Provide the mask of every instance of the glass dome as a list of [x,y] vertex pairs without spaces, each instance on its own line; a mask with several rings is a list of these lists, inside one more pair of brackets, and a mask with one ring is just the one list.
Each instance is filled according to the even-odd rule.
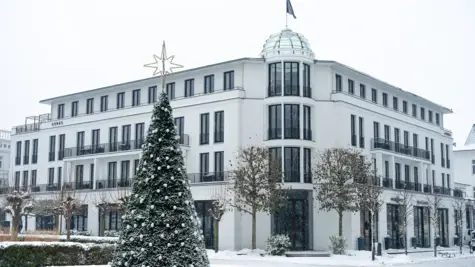
[[283,56],[290,55],[302,56],[314,59],[314,54],[310,47],[307,39],[302,35],[291,30],[287,28],[280,32],[272,35],[267,39],[263,47],[261,54],[262,57],[266,58],[276,56]]

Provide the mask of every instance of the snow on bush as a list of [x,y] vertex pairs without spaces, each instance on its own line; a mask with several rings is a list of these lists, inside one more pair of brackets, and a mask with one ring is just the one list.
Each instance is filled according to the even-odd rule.
[[[86,231],[70,230],[70,235],[73,236],[89,236],[91,235],[90,232]],[[62,231],[61,234],[62,235],[66,235],[66,231]]]
[[271,255],[276,255],[281,256],[285,254],[285,253],[290,247],[291,246],[290,239],[287,235],[275,235],[270,237],[267,241],[267,252]]
[[330,244],[329,248],[332,253],[335,254],[343,255],[345,253],[346,247],[346,241],[344,237],[336,236],[332,236],[328,239],[330,239]]
[[119,232],[114,230],[107,230],[105,231],[104,232],[104,236],[107,237],[119,237]]

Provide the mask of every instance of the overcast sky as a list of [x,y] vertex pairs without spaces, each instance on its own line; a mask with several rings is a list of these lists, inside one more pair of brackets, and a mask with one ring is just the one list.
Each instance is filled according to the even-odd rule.
[[[189,68],[244,57],[257,57],[269,35],[285,28],[285,0],[176,0],[126,1],[114,0],[48,1],[1,0],[0,6],[0,128],[7,129],[23,123],[25,117],[49,112],[49,107],[38,103],[42,99],[96,88],[151,76],[153,69],[143,68],[144,64],[152,62],[154,53],[159,54],[162,40],[166,40],[169,54],[177,55],[175,61]],[[292,0],[297,19],[289,18],[289,27],[307,37],[317,59],[338,61],[404,89],[420,95],[454,110],[454,114],[446,116],[445,127],[453,130],[456,141],[461,145],[475,120],[475,85],[475,69],[471,63],[475,62],[475,0],[357,0]]]

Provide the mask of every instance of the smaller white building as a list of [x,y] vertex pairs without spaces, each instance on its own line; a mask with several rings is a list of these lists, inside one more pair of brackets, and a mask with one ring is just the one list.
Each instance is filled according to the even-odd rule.
[[[0,130],[0,188],[6,186],[8,186],[9,182],[10,159],[11,149],[10,131],[2,130]],[[1,211],[0,212],[0,227],[6,219],[5,213]]]

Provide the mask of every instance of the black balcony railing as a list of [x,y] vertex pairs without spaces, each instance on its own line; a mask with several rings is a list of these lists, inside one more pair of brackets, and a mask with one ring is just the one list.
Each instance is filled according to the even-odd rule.
[[21,165],[21,157],[20,156],[16,156],[15,159],[15,165]]
[[393,179],[389,178],[383,178],[383,187],[388,188],[393,188]]
[[203,144],[209,144],[209,133],[200,133],[200,142],[201,146]]
[[453,192],[453,196],[459,198],[463,198],[464,196],[463,191],[459,189],[454,189]]
[[224,131],[215,131],[214,134],[214,140],[215,144],[217,142],[224,142]]
[[287,139],[300,139],[300,129],[298,128],[284,128],[284,138]]
[[451,192],[450,188],[443,187],[439,186],[434,186],[434,193],[438,194],[449,195],[450,195],[450,190]]
[[303,131],[303,139],[306,140],[312,140],[312,131],[313,130],[304,128]]
[[352,134],[351,137],[351,145],[353,146],[357,146],[357,136],[354,134]]
[[410,156],[427,160],[430,160],[430,152],[426,150],[418,148],[416,148],[406,145],[398,143],[381,138],[376,138],[372,139],[372,149],[382,149],[401,154],[408,156]]
[[179,137],[179,143],[180,145],[189,146],[189,135],[185,134],[181,134],[180,132]]
[[93,185],[91,181],[77,181],[75,182],[65,182],[64,185],[67,188],[75,189],[78,190],[93,189]]
[[282,94],[282,84],[276,83],[274,84],[270,84],[268,88],[268,97],[279,96],[283,95]]
[[36,155],[32,155],[32,164],[36,164],[38,159],[38,156]]
[[414,190],[418,192],[422,192],[422,184],[420,183],[414,183]]
[[427,184],[424,184],[423,188],[423,192],[426,193],[432,193],[432,186]]
[[284,85],[284,96],[299,96],[300,94],[300,86],[298,85]]
[[278,139],[282,139],[282,129],[280,128],[269,128],[268,131],[268,140]]
[[189,179],[191,183],[215,182],[220,182],[229,180],[229,173],[224,171],[222,172],[218,172],[210,173],[212,172],[204,173],[192,173],[188,174],[188,179]]
[[133,179],[129,178],[110,178],[106,180],[97,180],[96,183],[96,189],[105,189],[109,188],[126,187],[131,187],[133,183]]
[[305,86],[304,84],[303,89],[303,97],[313,98],[312,97],[312,88],[309,86]]
[[450,162],[451,164],[450,159],[447,159],[446,165],[448,169],[449,167],[450,169]]
[[431,154],[431,163],[434,164],[435,164],[435,155],[433,154]]
[[304,183],[312,183],[313,177],[312,172],[304,172]]
[[55,152],[49,152],[48,157],[48,161],[54,161],[55,159]]
[[298,171],[285,171],[283,172],[284,178],[284,182],[300,182],[300,172]]
[[63,160],[64,158],[64,153],[65,155],[64,150],[60,150],[59,152],[58,150],[58,160]]
[[359,146],[360,148],[364,148],[365,146],[365,141],[364,137],[359,137]]
[[23,156],[23,164],[29,164],[29,155],[25,155],[27,156]]
[[441,166],[444,167],[445,167],[445,159],[443,156],[441,159]]

